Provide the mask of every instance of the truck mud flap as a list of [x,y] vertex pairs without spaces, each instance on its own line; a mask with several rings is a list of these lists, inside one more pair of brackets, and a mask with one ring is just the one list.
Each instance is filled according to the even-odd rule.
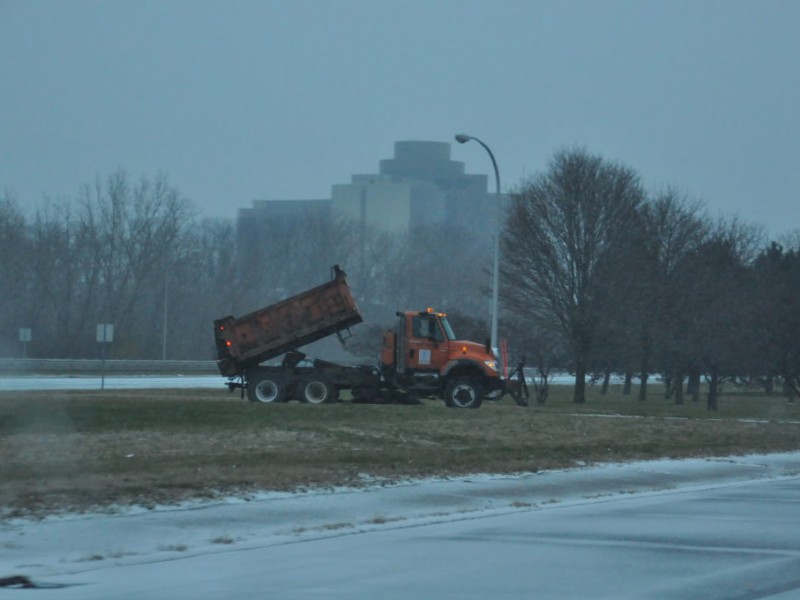
[[226,385],[231,393],[236,389],[240,389],[240,398],[243,400],[245,396],[246,383],[243,373],[240,373],[235,376],[231,376],[225,385]]

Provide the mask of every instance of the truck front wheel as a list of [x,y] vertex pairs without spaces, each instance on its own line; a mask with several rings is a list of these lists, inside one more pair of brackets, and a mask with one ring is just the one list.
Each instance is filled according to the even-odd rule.
[[301,402],[313,404],[320,404],[334,401],[337,395],[337,391],[334,385],[324,377],[313,376],[302,379],[299,384],[298,389]]
[[272,403],[283,402],[286,400],[287,396],[286,384],[282,378],[271,375],[262,375],[249,382],[247,388],[248,399],[252,402]]
[[456,378],[446,385],[444,396],[445,402],[448,407],[459,408],[479,408],[482,402],[483,394],[481,388],[475,380],[470,378]]

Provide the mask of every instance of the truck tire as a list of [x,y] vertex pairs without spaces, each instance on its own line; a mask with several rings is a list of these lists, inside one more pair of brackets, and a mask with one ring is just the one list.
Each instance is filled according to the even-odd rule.
[[446,406],[453,408],[471,408],[475,409],[481,406],[483,396],[483,392],[480,386],[474,379],[465,377],[459,377],[449,382],[445,389],[444,397]]
[[335,387],[327,378],[316,375],[301,378],[297,388],[297,393],[302,403],[319,404],[336,401],[337,391]]
[[285,381],[279,376],[268,374],[258,376],[247,383],[247,391],[248,399],[252,402],[273,403],[284,402],[287,398],[287,390]]

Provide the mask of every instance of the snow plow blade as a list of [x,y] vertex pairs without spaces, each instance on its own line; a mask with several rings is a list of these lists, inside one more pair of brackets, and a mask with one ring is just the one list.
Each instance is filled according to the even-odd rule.
[[504,382],[504,392],[510,394],[518,406],[528,406],[529,393],[524,373],[524,359],[510,372],[508,377]]

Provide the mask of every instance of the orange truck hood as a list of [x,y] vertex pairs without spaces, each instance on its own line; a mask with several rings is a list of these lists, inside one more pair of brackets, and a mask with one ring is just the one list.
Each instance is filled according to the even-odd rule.
[[[470,341],[458,340],[449,341],[450,345],[449,360],[467,359],[468,358],[480,363],[482,367],[486,368],[485,361],[496,361],[493,353],[487,351],[485,345]],[[494,369],[486,369],[497,371],[496,363]]]

